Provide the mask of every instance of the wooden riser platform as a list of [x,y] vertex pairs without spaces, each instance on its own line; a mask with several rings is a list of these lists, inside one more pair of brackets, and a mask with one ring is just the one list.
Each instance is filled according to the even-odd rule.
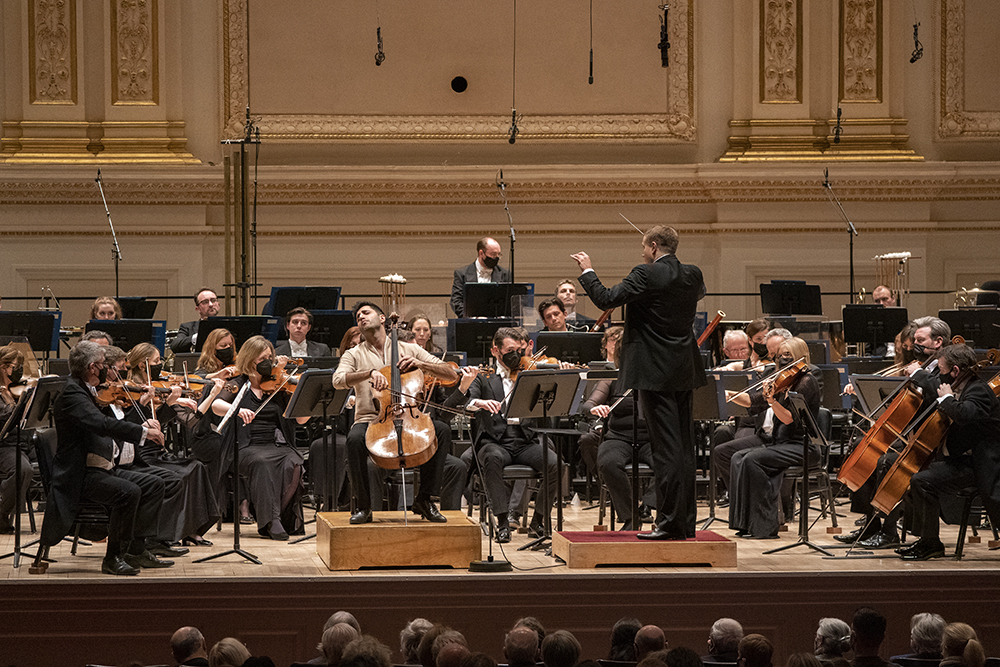
[[350,512],[318,513],[317,518],[317,552],[330,570],[354,570],[364,568],[437,567],[468,568],[471,561],[482,559],[482,533],[479,524],[460,511],[443,511],[448,523],[431,523],[412,513],[408,513],[406,524],[402,512],[375,512],[371,524],[349,525]]
[[568,568],[590,568],[615,565],[708,565],[714,567],[737,567],[737,546],[734,542],[711,531],[698,531],[695,538],[682,541],[651,541],[638,539],[635,532],[628,531],[610,532],[606,531],[586,532],[556,532],[553,537],[553,554],[565,561]]

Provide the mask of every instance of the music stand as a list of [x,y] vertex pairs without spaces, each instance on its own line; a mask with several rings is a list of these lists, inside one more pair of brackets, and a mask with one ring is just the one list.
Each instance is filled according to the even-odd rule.
[[795,543],[764,551],[763,554],[771,554],[801,546],[806,546],[829,557],[833,557],[832,553],[808,540],[809,524],[808,520],[809,508],[809,446],[811,438],[815,437],[822,445],[828,446],[825,437],[819,428],[802,395],[796,392],[789,391],[788,395],[792,408],[791,413],[794,419],[803,429],[802,445],[803,449],[801,487],[799,538]]
[[499,327],[514,327],[518,325],[514,319],[451,319],[448,323],[448,345],[449,349],[463,350],[468,353],[467,360],[469,365],[476,365],[484,362],[491,357],[490,352],[493,342],[493,337]]
[[900,385],[908,379],[904,376],[886,376],[851,374],[849,379],[855,390],[855,394],[864,413],[874,419],[878,416],[872,413],[881,406],[891,396],[898,390]]
[[[335,511],[337,495],[339,491],[336,487],[339,482],[335,440],[332,449],[329,442],[328,415],[342,413],[352,389],[335,389],[332,383],[333,369],[310,369],[302,373],[299,377],[297,386],[287,405],[283,416],[287,419],[320,416],[323,421],[322,437],[326,469],[324,496],[326,511]],[[311,534],[290,542],[294,544],[313,538],[317,534]]]
[[153,319],[158,303],[157,301],[147,301],[145,297],[118,297],[118,302],[121,308],[123,319]]
[[278,330],[279,319],[275,317],[259,316],[236,316],[234,317],[211,317],[201,320],[198,327],[198,334],[195,351],[200,353],[211,331],[221,328],[227,330],[233,335],[235,348],[239,349],[246,340],[256,335],[262,335],[274,345]]
[[602,348],[603,333],[597,332],[548,332],[542,331],[537,334],[535,350],[540,350],[545,347],[545,356],[556,358],[563,362],[586,365],[593,361],[604,361],[604,356]]
[[[541,418],[543,424],[547,426],[550,418],[570,415],[573,403],[580,380],[580,371],[573,369],[563,370],[562,369],[525,371],[519,373],[512,389],[506,413],[507,418],[515,417],[521,420],[532,418]],[[542,453],[543,496],[547,501],[549,497],[549,483],[547,463],[548,455],[548,434],[554,430],[543,428],[535,430],[541,434]],[[536,547],[551,539],[551,507],[546,507],[544,514],[544,534],[522,546],[518,550]],[[557,466],[561,466],[561,454],[557,451]],[[538,510],[538,502],[536,498],[536,513]]]
[[57,351],[60,338],[61,311],[0,311],[0,336],[26,337],[33,350],[42,351]]
[[[693,390],[692,401],[692,411],[693,421],[722,422],[722,416],[719,396],[721,392],[724,401],[724,390],[719,372],[706,372],[706,384]],[[714,449],[710,449],[709,454],[708,479],[708,492],[709,516],[700,530],[706,530],[716,520],[728,523],[729,522],[715,516],[716,501],[717,471]]]
[[467,282],[464,286],[464,318],[510,318],[512,314],[512,299],[517,297],[534,296],[534,283],[483,283]]
[[262,314],[275,316],[283,319],[289,311],[296,307],[302,307],[312,312],[319,310],[334,310],[340,308],[341,288],[332,286],[282,286],[280,287],[272,287],[269,300],[263,307]]
[[[319,310],[310,312],[313,316],[313,323],[307,339],[326,344],[335,353],[338,349],[341,341],[346,332],[357,324],[355,317],[350,310]],[[287,331],[283,332],[283,337],[287,337]]]
[[793,281],[777,280],[770,283],[763,283],[759,285],[761,299],[762,311],[769,315],[822,315],[821,291],[819,285],[808,285],[803,281]]
[[939,310],[938,317],[946,322],[950,327],[953,335],[960,335],[979,349],[995,348],[1000,347],[1000,310],[993,306],[964,309],[955,309]]
[[103,331],[112,337],[115,345],[126,351],[138,344],[146,342],[153,344],[163,356],[165,348],[166,321],[161,320],[141,319],[98,320],[91,319],[85,326],[86,333],[93,330]]
[[879,304],[873,305],[844,305],[842,312],[844,328],[844,339],[846,343],[861,343],[870,344],[873,351],[877,346],[893,340],[898,333],[908,324],[908,312],[906,308],[900,307],[885,308]]

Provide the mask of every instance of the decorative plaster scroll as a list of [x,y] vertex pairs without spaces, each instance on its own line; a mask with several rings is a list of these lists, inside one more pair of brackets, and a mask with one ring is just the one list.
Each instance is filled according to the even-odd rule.
[[841,44],[840,53],[841,86],[840,97],[843,102],[881,102],[882,60],[882,0],[841,0],[840,11]]
[[802,23],[801,0],[761,0],[761,17],[760,44],[761,62],[760,72],[761,90],[761,102],[766,103],[801,102],[802,50]]
[[157,0],[111,0],[111,55],[113,104],[120,105],[143,104],[154,104],[158,103],[157,48]]
[[[674,0],[670,5],[669,37],[670,45],[670,66],[667,72],[668,83],[667,112],[663,114],[543,116],[526,115],[520,125],[519,141],[560,141],[564,140],[604,142],[637,139],[672,142],[692,142],[696,140],[694,85],[694,18],[691,0]],[[277,115],[253,113],[260,118],[261,133],[272,139],[327,141],[402,141],[415,142],[424,140],[494,141],[507,135],[510,122],[510,115],[484,116],[381,116]],[[223,48],[223,131],[226,138],[241,139],[247,104],[251,101],[247,81],[247,0],[222,0]]]
[[28,0],[29,79],[29,96],[32,104],[76,104],[77,94],[76,31],[76,2],[61,0]]
[[938,139],[962,139],[967,140],[1000,139],[1000,110],[980,111],[965,110],[965,0],[940,0],[941,47],[940,72],[940,91],[936,135]]

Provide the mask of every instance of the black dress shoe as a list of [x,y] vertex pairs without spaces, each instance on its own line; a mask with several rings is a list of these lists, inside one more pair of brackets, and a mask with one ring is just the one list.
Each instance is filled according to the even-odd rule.
[[289,534],[283,530],[279,532],[272,532],[270,528],[268,528],[268,537],[273,540],[278,541],[287,541],[289,538]]
[[145,550],[140,554],[126,554],[122,557],[128,565],[134,568],[162,568],[171,567],[175,563],[171,560],[161,559],[147,550]]
[[372,522],[373,520],[372,509],[358,509],[350,518],[349,523],[352,525],[358,525]]
[[129,564],[119,556],[106,556],[102,562],[102,573],[107,574],[121,576],[134,576],[139,574],[140,570],[138,567],[134,567]]
[[653,508],[647,505],[640,505],[640,519],[645,522],[652,521],[653,517]]
[[862,537],[863,528],[859,528],[846,534],[838,535],[833,535],[833,539],[844,544],[852,544]]
[[532,539],[536,539],[545,536],[545,531],[544,524],[540,521],[537,522],[533,520],[529,525],[527,531],[527,536]]
[[432,501],[418,498],[414,500],[411,509],[415,514],[418,514],[428,521],[436,523],[443,523],[447,522],[447,518],[441,513]]
[[865,549],[870,549],[874,550],[898,547],[900,543],[898,536],[889,536],[881,532],[879,532],[865,539],[858,540],[856,544]]
[[685,535],[678,535],[662,530],[658,528],[654,528],[651,532],[641,532],[637,533],[637,538],[645,540],[665,540],[680,541],[688,539]]
[[939,541],[933,541],[920,539],[912,548],[901,555],[901,559],[909,561],[921,561],[936,558],[944,557],[945,553],[944,545]]
[[496,542],[502,544],[511,542],[511,534],[509,526],[504,525],[500,525],[497,529],[496,534]]
[[212,542],[200,536],[192,536],[183,538],[181,542],[183,546],[200,546],[204,547],[213,546]]
[[155,556],[170,558],[173,558],[185,555],[189,553],[189,549],[184,547],[174,548],[158,542],[147,542],[146,547],[146,551]]

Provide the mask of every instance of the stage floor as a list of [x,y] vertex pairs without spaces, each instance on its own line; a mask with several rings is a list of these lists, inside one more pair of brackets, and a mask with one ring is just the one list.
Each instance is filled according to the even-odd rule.
[[[942,526],[942,538],[947,548],[947,557],[924,562],[904,562],[890,550],[847,555],[847,550],[828,534],[829,519],[819,519],[810,532],[811,541],[830,550],[835,557],[829,558],[802,545],[776,554],[763,554],[768,550],[797,542],[797,522],[775,540],[753,540],[737,538],[724,522],[717,520],[708,528],[737,543],[737,564],[736,568],[687,566],[679,567],[613,567],[613,571],[621,574],[682,572],[689,575],[697,572],[782,573],[834,572],[935,571],[1000,570],[1000,550],[988,551],[987,542],[992,536],[986,532],[980,544],[966,544],[962,561],[952,559],[958,531],[957,526]],[[233,543],[232,524],[225,524],[221,531],[211,530],[205,535],[215,546],[192,548],[189,555],[177,558],[174,567],[144,571],[134,580],[185,578],[208,579],[230,577],[250,578],[313,577],[393,577],[404,573],[409,577],[432,577],[444,574],[478,576],[465,570],[445,568],[369,569],[333,572],[328,569],[317,553],[315,538],[296,544],[277,542],[259,537],[254,526],[245,527],[241,534],[241,547],[261,559],[262,565],[253,564],[233,554],[204,563],[193,563],[195,559],[230,549]],[[19,569],[12,568],[12,557],[0,561],[0,580],[64,580],[111,579],[99,572],[106,545],[80,546],[76,556],[71,555],[69,542],[52,548],[51,554],[58,562],[51,564],[45,575],[29,575],[30,557],[23,557]],[[510,560],[516,573],[544,573],[548,575],[599,573],[607,574],[610,568],[570,569],[542,551],[517,551],[530,540],[525,533],[514,533],[511,543],[504,545],[493,544],[494,557]],[[598,519],[598,510],[567,506],[564,510],[564,531],[590,531]],[[2,535],[0,539],[0,555],[13,550],[13,535]],[[838,521],[844,533],[854,529],[855,515],[845,512],[847,516]],[[708,515],[707,506],[699,507],[699,528]],[[23,540],[34,539],[27,531],[27,518],[24,514]],[[728,510],[720,507],[715,516],[725,520]],[[489,553],[488,540],[483,536],[483,557]],[[315,524],[309,523],[306,531],[311,534],[315,531]]]

